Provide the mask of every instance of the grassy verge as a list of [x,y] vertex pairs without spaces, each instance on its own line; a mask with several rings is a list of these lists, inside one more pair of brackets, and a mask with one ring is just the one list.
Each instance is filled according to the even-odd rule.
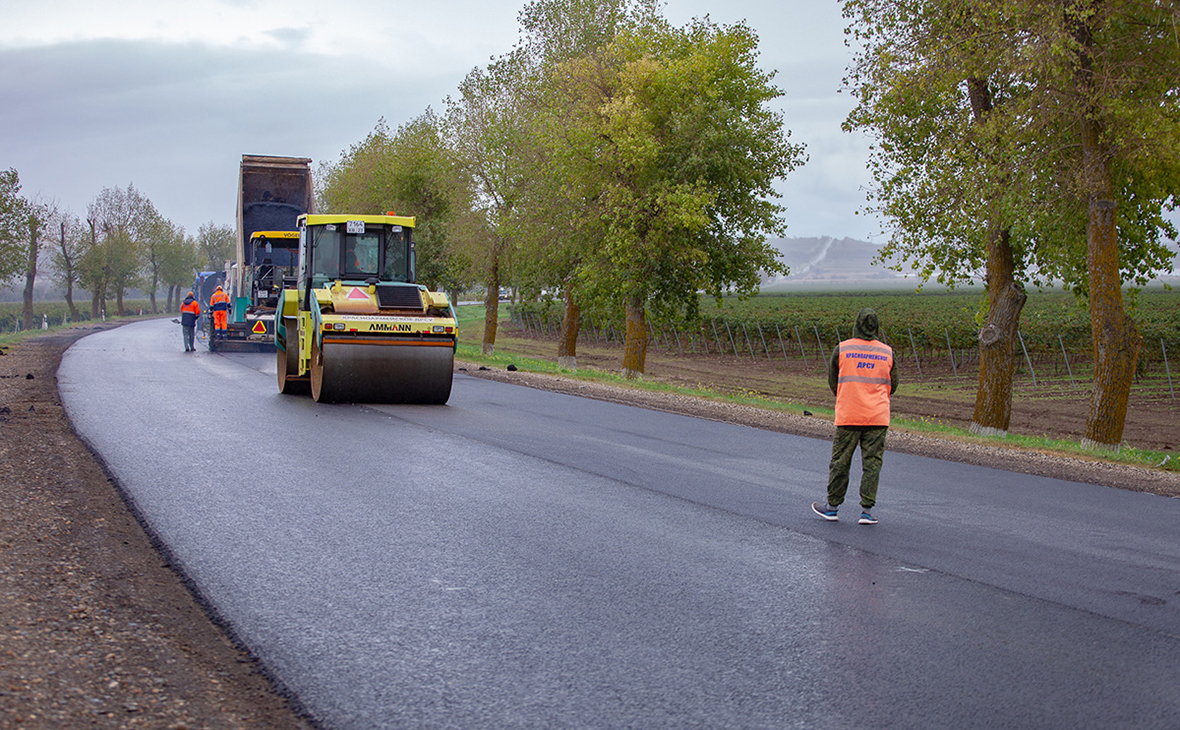
[[[460,360],[489,367],[504,368],[511,364],[520,371],[556,375],[572,379],[604,383],[621,387],[710,399],[787,413],[802,414],[804,406],[756,394],[728,393],[704,383],[696,387],[688,387],[652,380],[628,380],[615,373],[582,367],[575,371],[559,368],[554,361],[531,356],[525,352],[535,348],[535,343],[515,336],[510,328],[498,329],[495,355],[486,356],[479,353],[483,330],[483,306],[472,305],[458,308],[461,340],[456,357]],[[969,443],[1157,469],[1180,473],[1180,459],[1172,458],[1169,453],[1124,447],[1117,453],[1098,453],[1083,449],[1079,443],[1069,440],[1011,434],[1005,437],[975,435],[964,429],[929,419],[894,419],[891,429]],[[967,396],[935,385],[921,384],[922,393],[947,398],[974,397],[973,389]],[[818,415],[831,416],[832,410],[808,405],[806,409]],[[501,320],[506,318],[506,308],[501,308]]]

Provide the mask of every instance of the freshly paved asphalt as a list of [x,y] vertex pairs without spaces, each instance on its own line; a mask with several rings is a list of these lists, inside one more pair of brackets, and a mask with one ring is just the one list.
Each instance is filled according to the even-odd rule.
[[213,609],[326,728],[1180,728],[1180,500],[888,453],[874,527],[856,526],[853,503],[831,524],[810,513],[809,503],[824,496],[828,443],[457,376],[449,406],[329,406],[276,393],[273,356],[183,354],[179,326],[159,319],[85,337],[68,350],[58,375],[70,418]]

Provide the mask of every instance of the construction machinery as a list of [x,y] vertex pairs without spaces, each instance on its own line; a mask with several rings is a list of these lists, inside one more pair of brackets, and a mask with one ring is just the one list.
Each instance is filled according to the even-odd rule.
[[298,217],[298,269],[293,285],[282,289],[275,321],[275,341],[279,392],[286,394],[309,392],[317,402],[401,403],[443,404],[449,399],[457,334],[456,316],[447,295],[415,283],[416,260],[413,238],[414,218],[392,215],[308,215]]
[[196,328],[203,340],[211,327],[211,318],[210,299],[217,286],[224,285],[224,271],[199,271],[196,276],[192,289],[194,295],[200,307],[200,313]]
[[314,201],[309,158],[250,155],[243,155],[240,164],[238,203],[236,260],[228,263],[224,283],[230,302],[227,329],[210,337],[210,349],[241,350],[268,350],[273,347],[275,310],[279,295],[289,281],[293,286],[298,253],[297,221],[301,215],[314,212]]

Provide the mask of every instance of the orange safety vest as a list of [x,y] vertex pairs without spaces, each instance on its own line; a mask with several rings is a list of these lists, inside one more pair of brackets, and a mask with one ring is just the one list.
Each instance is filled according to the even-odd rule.
[[214,291],[210,299],[211,309],[214,311],[228,311],[228,295],[223,291]]
[[888,426],[890,422],[890,403],[891,373],[893,366],[893,353],[890,347],[880,342],[860,339],[850,339],[839,343],[839,361],[835,426]]

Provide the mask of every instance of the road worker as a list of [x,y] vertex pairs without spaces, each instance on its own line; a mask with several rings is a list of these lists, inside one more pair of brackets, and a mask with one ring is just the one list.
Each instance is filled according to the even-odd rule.
[[828,496],[826,503],[812,503],[812,510],[828,521],[838,520],[837,512],[846,495],[852,458],[858,445],[861,449],[862,475],[860,486],[861,513],[857,524],[868,525],[878,524],[871,512],[875,505],[888,427],[890,422],[890,396],[896,391],[898,380],[891,347],[878,340],[879,322],[877,312],[867,307],[858,313],[852,338],[842,341],[833,352],[828,369],[829,386],[836,397],[835,418],[836,431],[829,470]]
[[227,328],[229,299],[222,286],[218,285],[210,298],[210,307],[213,313],[214,327],[215,331],[225,331]]
[[195,351],[194,337],[196,324],[197,320],[200,315],[200,306],[195,297],[192,291],[189,291],[181,306],[183,339],[185,347],[185,352],[190,352]]

